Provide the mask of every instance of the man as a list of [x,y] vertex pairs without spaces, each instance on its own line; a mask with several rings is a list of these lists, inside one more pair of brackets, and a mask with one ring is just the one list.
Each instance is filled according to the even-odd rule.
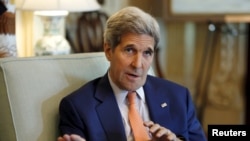
[[150,15],[135,7],[127,7],[122,9],[110,17],[107,22],[104,34],[104,51],[107,59],[110,63],[109,69],[105,75],[88,83],[63,99],[60,104],[60,119],[59,128],[62,134],[57,141],[134,141],[136,135],[131,127],[131,123],[129,118],[129,103],[127,99],[128,92],[136,92],[137,109],[140,111],[140,115],[144,121],[143,126],[147,128],[147,132],[150,136],[149,140],[172,141],[186,140],[191,141],[205,141],[206,138],[200,124],[195,115],[195,109],[190,94],[186,88],[167,80],[148,75],[148,71],[153,61],[154,53],[159,41],[159,27],[155,19]]

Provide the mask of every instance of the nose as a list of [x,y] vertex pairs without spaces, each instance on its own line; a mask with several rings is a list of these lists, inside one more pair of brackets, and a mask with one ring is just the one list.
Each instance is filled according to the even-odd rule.
[[143,58],[142,55],[141,56],[138,52],[133,58],[132,63],[132,65],[134,68],[138,68],[142,67]]

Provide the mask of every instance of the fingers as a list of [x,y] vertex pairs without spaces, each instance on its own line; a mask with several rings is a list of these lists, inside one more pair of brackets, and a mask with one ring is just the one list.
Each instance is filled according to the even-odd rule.
[[150,126],[154,125],[154,122],[150,121],[146,121],[145,123],[144,121],[144,125],[147,127],[152,127]]
[[66,134],[60,137],[58,137],[57,141],[87,141],[78,135],[74,134],[70,135]]
[[66,141],[62,138],[64,137],[58,137],[57,141]]
[[71,137],[72,141],[86,141],[86,140],[82,138],[78,135],[72,134]]
[[151,121],[147,122],[145,122],[144,125],[149,128],[149,132],[151,133],[153,138],[158,139],[165,141],[175,141],[176,139],[176,135],[170,130],[166,128],[161,126],[158,124]]
[[57,141],[71,141],[70,138],[70,136],[66,134],[60,137],[58,137]]
[[168,140],[171,141],[176,141],[176,137],[177,139],[176,135],[169,130],[168,129],[167,138]]

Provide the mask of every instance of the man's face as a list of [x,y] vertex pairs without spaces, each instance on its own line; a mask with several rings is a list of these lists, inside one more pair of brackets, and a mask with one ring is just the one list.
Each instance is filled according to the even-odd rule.
[[109,71],[112,81],[121,89],[130,91],[135,90],[142,86],[145,83],[148,71],[152,63],[154,54],[154,38],[148,35],[144,34],[138,35],[140,34],[137,34],[129,33],[122,36],[120,44],[119,43],[113,51],[108,44],[104,44],[104,50],[107,58],[110,62],[110,69]]

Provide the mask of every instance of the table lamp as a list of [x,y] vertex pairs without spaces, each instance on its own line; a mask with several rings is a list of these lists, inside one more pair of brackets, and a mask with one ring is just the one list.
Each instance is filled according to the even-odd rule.
[[68,14],[68,12],[76,12],[93,11],[97,10],[101,7],[100,6],[96,0],[17,0],[16,5],[17,9],[25,10],[34,11],[34,14],[39,16],[42,20],[43,21],[44,29],[43,37],[38,40],[35,45],[34,51],[36,56],[49,55],[55,55],[68,54],[71,52],[71,48],[68,42],[65,38],[60,32],[66,29],[60,29],[65,26],[60,26],[60,24],[64,23],[65,18]]

